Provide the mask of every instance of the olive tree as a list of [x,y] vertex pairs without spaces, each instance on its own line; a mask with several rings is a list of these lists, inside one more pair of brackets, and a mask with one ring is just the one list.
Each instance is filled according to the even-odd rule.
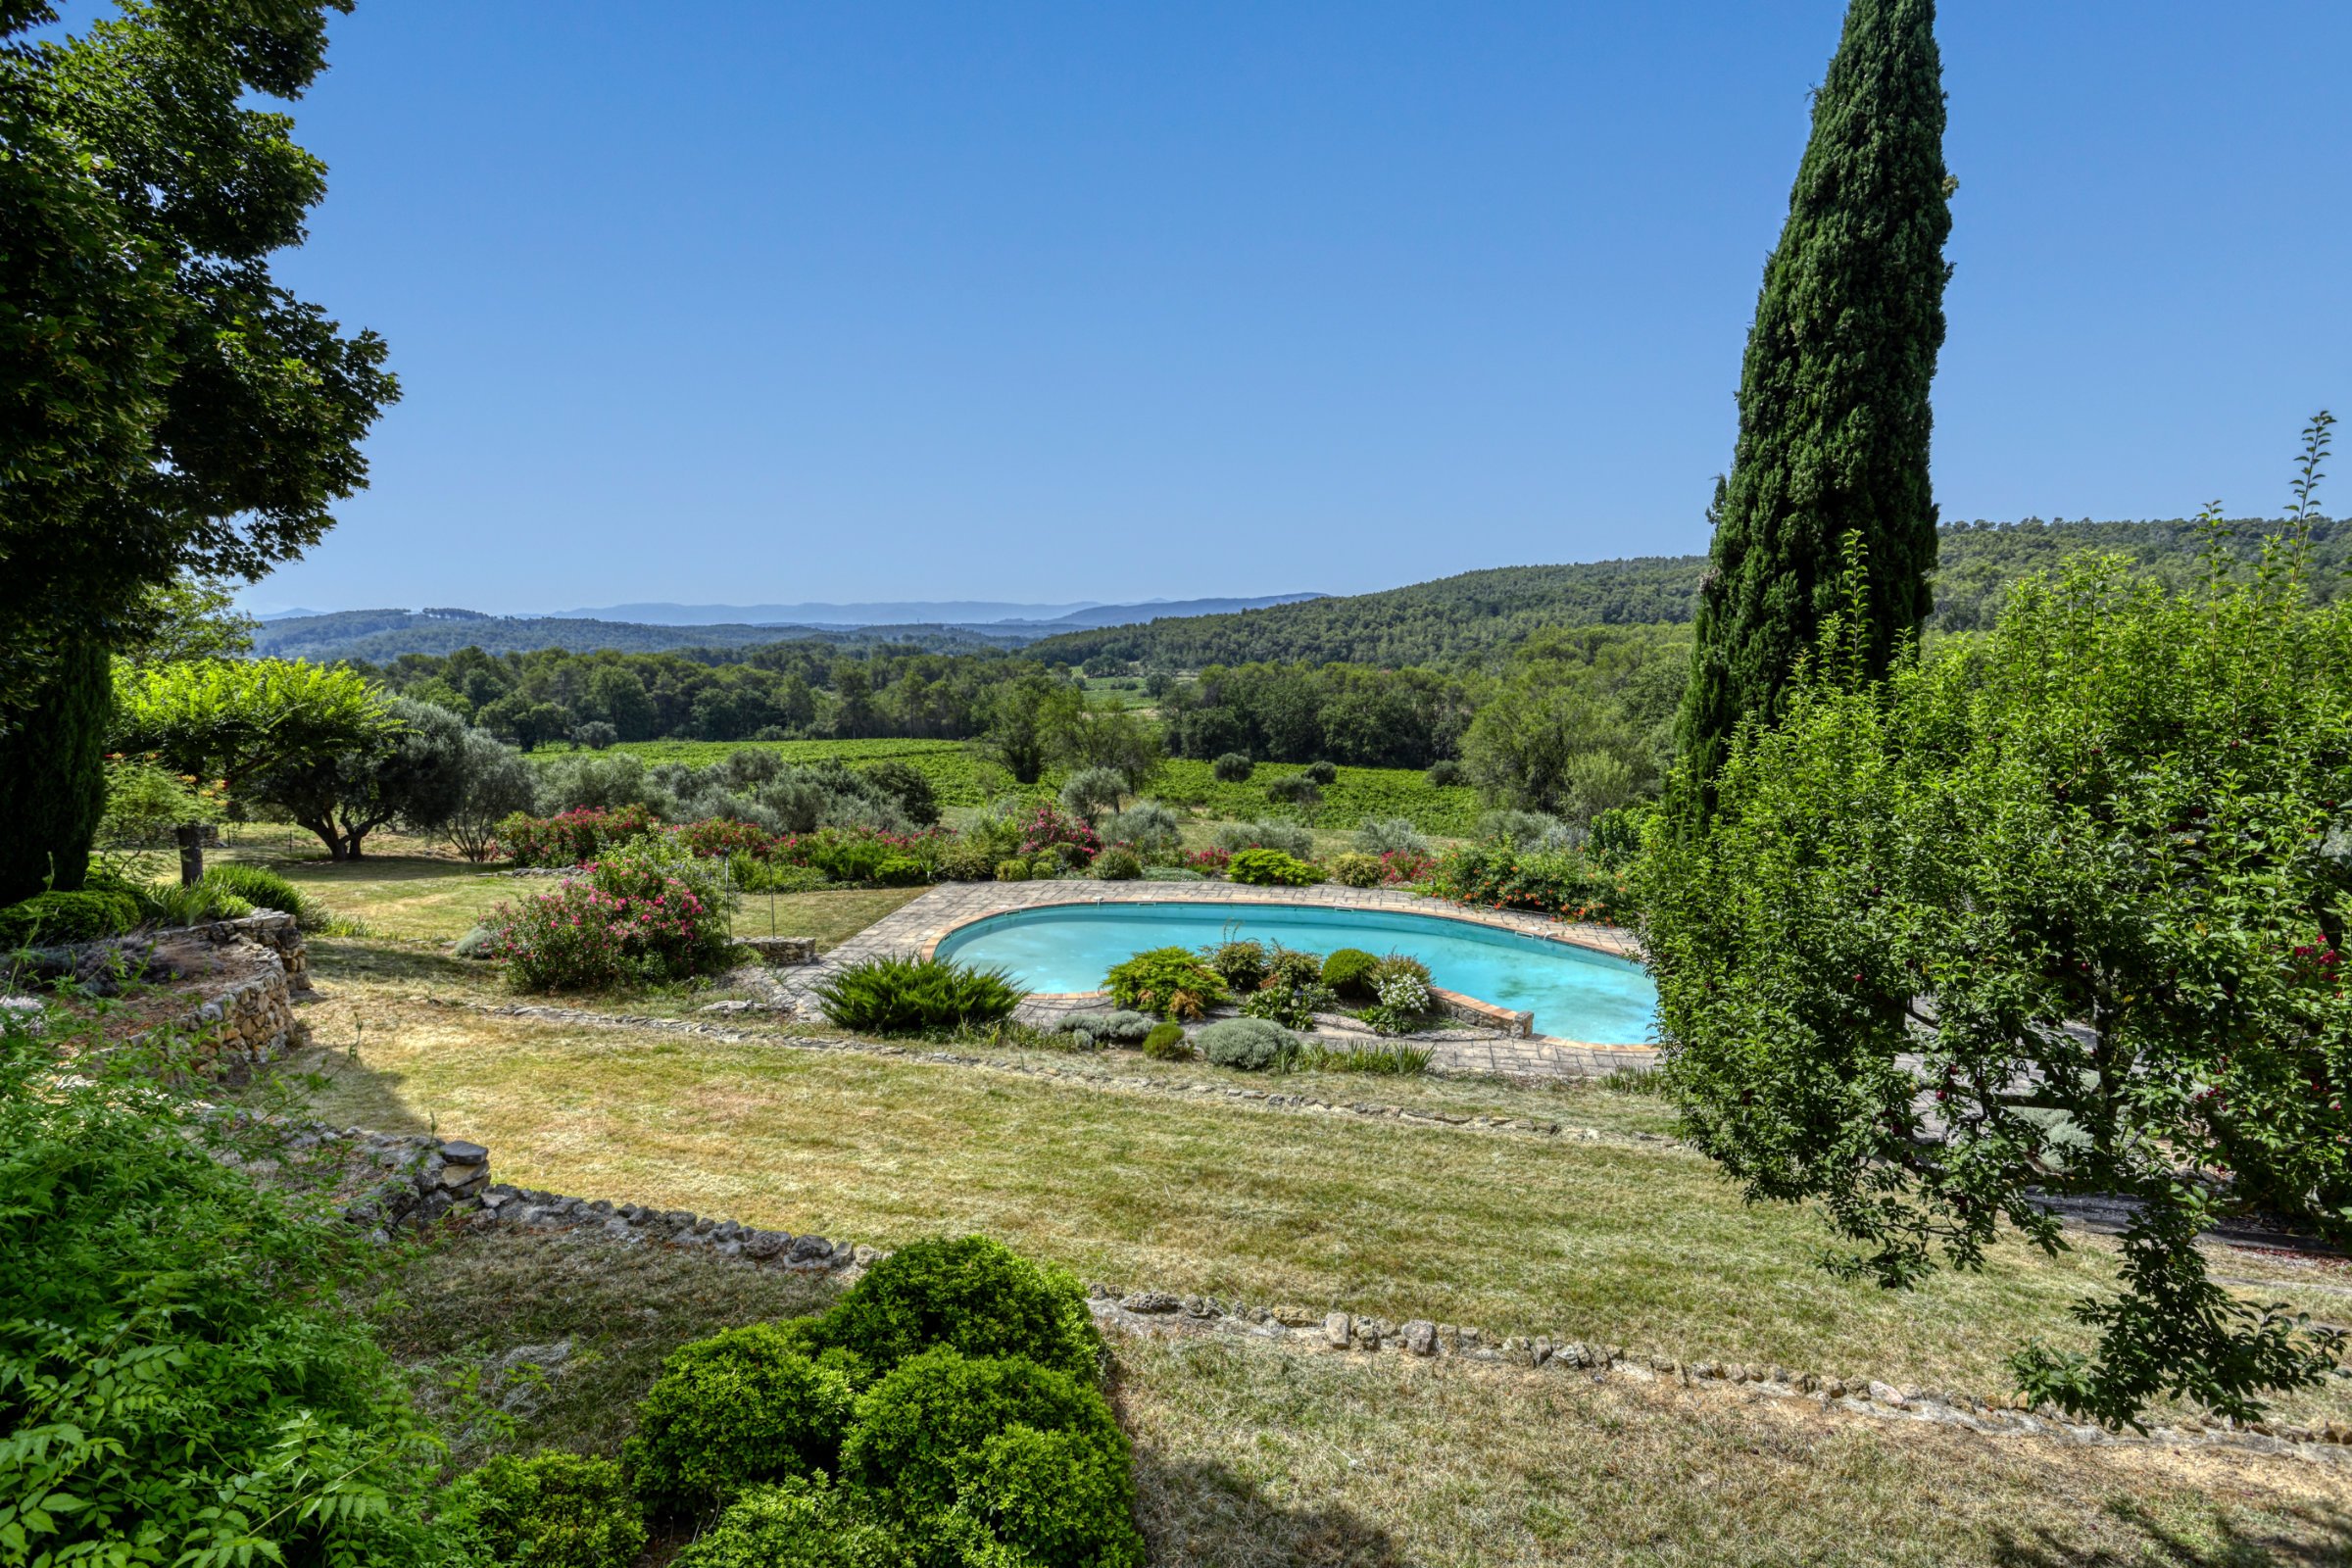
[[342,751],[318,750],[288,757],[257,776],[250,793],[257,802],[282,809],[297,823],[320,838],[332,860],[361,859],[366,835],[395,821],[425,831],[438,831],[460,808],[465,798],[467,727],[456,713],[435,706],[396,697],[384,706],[395,727],[382,743]]
[[1715,777],[1716,812],[1695,832],[1661,835],[1639,873],[1670,1078],[1690,1135],[1757,1200],[1817,1201],[1854,1250],[1840,1266],[1898,1288],[1942,1265],[1979,1269],[2004,1226],[2052,1254],[2070,1246],[2044,1196],[2100,1193],[2129,1200],[2117,1290],[2074,1308],[2097,1340],[2089,1353],[2034,1342],[2012,1357],[2022,1391],[2080,1416],[2125,1425],[2165,1395],[2248,1419],[2267,1394],[2319,1381],[2339,1359],[2337,1342],[2282,1307],[2244,1304],[2210,1278],[2195,1238],[2220,1216],[2281,1210],[2329,1241],[2352,1242],[2352,1025],[2342,957],[2352,902],[2352,607],[2307,604],[2299,543],[2289,534],[2251,582],[2212,578],[2188,593],[2132,579],[2122,559],[2081,559],[2016,587],[1994,631],[1954,640],[1874,681],[1868,618],[1834,621],[1776,728],[1743,728]]

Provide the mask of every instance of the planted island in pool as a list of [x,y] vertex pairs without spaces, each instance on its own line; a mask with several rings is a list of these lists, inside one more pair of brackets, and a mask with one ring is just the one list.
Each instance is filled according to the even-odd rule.
[[1598,1045],[1640,1045],[1651,1040],[1656,995],[1647,975],[1632,961],[1575,945],[1460,919],[1395,911],[1267,904],[1109,903],[1055,905],[993,915],[956,929],[939,942],[937,956],[969,963],[1002,965],[1029,989],[1054,994],[1100,990],[1106,970],[1140,951],[1168,945],[1197,949],[1227,939],[1247,939],[1322,953],[1345,947],[1410,954],[1429,965],[1434,985],[1500,1007],[1531,1012],[1536,1033]]

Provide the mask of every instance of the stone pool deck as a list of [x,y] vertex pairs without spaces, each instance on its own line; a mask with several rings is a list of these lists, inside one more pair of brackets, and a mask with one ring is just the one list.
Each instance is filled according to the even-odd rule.
[[[809,990],[831,970],[859,959],[886,955],[929,956],[949,933],[991,915],[1061,905],[1157,903],[1301,906],[1435,916],[1566,943],[1628,958],[1639,958],[1639,946],[1629,934],[1612,927],[1567,922],[1518,911],[1484,910],[1396,889],[1354,889],[1326,884],[1301,888],[1267,888],[1221,882],[1053,882],[942,884],[857,934],[810,966],[768,971],[767,1004],[813,1018],[819,1016]],[[1623,1070],[1644,1071],[1655,1065],[1655,1051],[1645,1046],[1603,1046],[1543,1036],[1519,1037],[1486,1029],[1448,1028],[1414,1038],[1434,1051],[1433,1071],[1533,1078],[1592,1077]],[[1024,1004],[1023,1017],[1037,1022],[1101,1002],[1096,998],[1041,996]],[[1317,1035],[1344,1039],[1367,1033],[1336,1016],[1321,1022]]]

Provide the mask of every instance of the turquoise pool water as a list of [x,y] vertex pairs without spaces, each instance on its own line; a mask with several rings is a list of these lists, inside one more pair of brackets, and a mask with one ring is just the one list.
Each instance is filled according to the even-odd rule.
[[1506,1008],[1532,1012],[1537,1033],[1597,1044],[1644,1044],[1650,1039],[1656,997],[1647,975],[1631,961],[1549,940],[1443,917],[1304,906],[1161,903],[1108,903],[1052,906],[992,916],[956,930],[940,943],[938,956],[1004,968],[1031,990],[1059,993],[1099,990],[1108,969],[1139,951],[1170,945],[1198,949],[1232,936],[1321,953],[1345,947],[1410,954],[1429,965],[1435,985]]

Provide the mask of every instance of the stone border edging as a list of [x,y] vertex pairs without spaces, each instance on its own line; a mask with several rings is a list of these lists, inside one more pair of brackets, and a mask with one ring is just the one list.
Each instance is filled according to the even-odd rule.
[[1623,1346],[1513,1336],[1490,1345],[1480,1329],[1417,1319],[1398,1324],[1334,1310],[1318,1317],[1298,1309],[1227,1305],[1214,1298],[1148,1290],[1121,1296],[1099,1284],[1089,1286],[1089,1307],[1099,1323],[1140,1336],[1219,1334],[1317,1352],[1396,1353],[1415,1359],[1448,1359],[1586,1374],[1597,1383],[1612,1375],[1642,1382],[1670,1381],[1686,1388],[1713,1385],[1886,1420],[1905,1419],[1961,1427],[1988,1436],[2041,1436],[2085,1446],[2199,1446],[2338,1463],[2351,1462],[2352,1421],[2330,1420],[2316,1428],[2266,1421],[2239,1428],[2191,1418],[2179,1427],[2154,1427],[2142,1436],[2078,1424],[2023,1404],[2021,1395],[1983,1398],[1949,1391],[1895,1387],[1881,1380],[1825,1376],[1755,1363],[1691,1360],[1628,1352]]

